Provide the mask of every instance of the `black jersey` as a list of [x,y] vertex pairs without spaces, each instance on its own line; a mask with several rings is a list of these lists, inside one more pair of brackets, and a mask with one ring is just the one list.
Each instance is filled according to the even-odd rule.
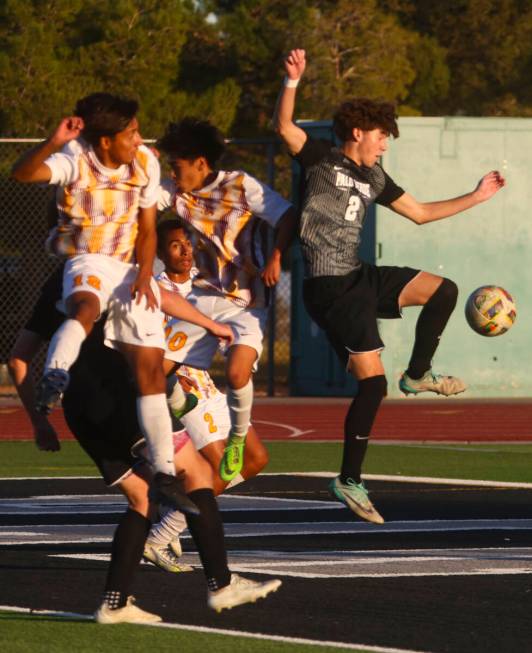
[[378,163],[370,168],[358,165],[330,143],[309,138],[295,158],[304,169],[305,185],[300,226],[300,236],[307,277],[334,276],[345,275],[361,266],[358,253],[362,228],[368,206],[373,202],[388,206],[404,193],[384,171]]

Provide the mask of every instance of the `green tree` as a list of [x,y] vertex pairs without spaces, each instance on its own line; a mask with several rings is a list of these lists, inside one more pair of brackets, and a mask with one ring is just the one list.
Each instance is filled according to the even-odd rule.
[[180,58],[190,30],[204,18],[194,4],[185,0],[116,0],[112,3],[97,0],[87,3],[76,0],[5,0],[0,6],[0,128],[4,136],[45,136],[62,116],[71,112],[77,98],[100,89],[137,98],[141,106],[141,126],[145,136],[158,136],[168,121],[177,119],[188,113],[210,118],[226,130],[234,118],[240,92],[233,79],[223,79],[203,92],[179,87]]

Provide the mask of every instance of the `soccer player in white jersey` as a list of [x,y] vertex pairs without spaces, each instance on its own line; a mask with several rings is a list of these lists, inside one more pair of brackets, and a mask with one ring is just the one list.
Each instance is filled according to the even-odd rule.
[[[296,221],[295,214],[290,204],[279,195],[254,178],[240,170],[228,171],[216,169],[217,163],[224,150],[224,139],[218,130],[208,122],[185,117],[180,123],[171,123],[157,146],[167,157],[174,176],[163,182],[159,210],[170,209],[182,220],[192,227],[196,239],[195,260],[199,271],[193,282],[194,288],[188,299],[219,322],[230,325],[236,336],[227,354],[226,373],[228,389],[227,397],[231,418],[231,432],[220,468],[222,480],[229,481],[240,473],[243,463],[243,449],[250,418],[253,396],[252,374],[262,351],[263,332],[267,315],[269,289],[278,282],[281,269],[281,255],[292,239]],[[182,330],[188,336],[176,359],[188,365],[208,368],[219,344],[203,330],[184,324]],[[263,258],[260,241],[261,223],[277,229],[274,247],[266,263]]]
[[[161,292],[151,276],[156,247],[155,221],[160,172],[157,158],[143,144],[136,115],[138,107],[136,102],[105,93],[96,93],[78,101],[74,116],[64,118],[50,137],[19,160],[13,168],[12,176],[21,182],[57,184],[58,225],[50,233],[47,244],[51,253],[67,259],[63,280],[63,297],[68,318],[52,338],[48,352],[44,377],[39,389],[38,405],[44,411],[49,411],[68,385],[68,370],[77,358],[81,345],[101,313],[108,308],[110,314],[105,327],[106,342],[123,353],[134,370],[139,394],[137,405],[140,424],[147,440],[155,469],[154,498],[169,502],[182,494],[175,478],[171,421],[166,407],[165,384],[162,362],[165,345],[159,304],[172,303],[165,310],[186,319],[192,319],[221,337],[233,337],[223,325],[216,325],[178,296]],[[62,152],[63,147],[81,136],[83,140],[68,152]]]
[[285,60],[286,77],[278,101],[273,121],[277,131],[303,169],[305,178],[300,225],[300,236],[305,267],[303,294],[307,310],[315,322],[322,327],[346,368],[358,381],[358,390],[345,418],[343,462],[340,475],[330,483],[331,493],[362,518],[375,523],[383,523],[382,518],[371,503],[361,478],[361,469],[373,423],[387,386],[380,353],[384,346],[378,332],[377,318],[398,318],[405,306],[423,306],[417,322],[414,346],[409,365],[398,384],[403,392],[416,394],[429,391],[448,396],[464,391],[467,386],[457,377],[434,374],[431,365],[439,340],[456,303],[458,287],[452,281],[430,273],[405,267],[371,265],[357,258],[360,235],[367,207],[374,202],[382,204],[419,225],[452,216],[491,198],[506,182],[496,170],[486,174],[472,192],[448,200],[421,203],[394,183],[377,161],[387,148],[389,136],[399,136],[394,105],[361,98],[346,101],[335,111],[333,129],[340,142],[337,148],[331,143],[312,139],[293,120],[297,86],[306,66],[304,50],[292,50]]
[[[218,390],[207,370],[195,367],[180,365],[176,373],[188,382],[190,391],[198,397],[198,406],[182,417],[181,421],[196,448],[209,463],[213,471],[213,489],[216,496],[229,485],[217,473],[231,427],[229,411],[225,394]],[[186,297],[192,291],[192,279],[198,272],[193,266],[193,250],[189,230],[184,223],[171,218],[160,223],[157,228],[158,244],[157,253],[164,265],[164,271],[156,278],[162,286],[173,292],[177,292]],[[178,572],[184,567],[176,557],[180,553],[179,536],[186,526],[183,514],[172,511],[165,514],[161,522],[153,527],[145,547],[145,557],[167,571]],[[231,487],[258,474],[268,462],[268,453],[253,427],[249,425],[245,445],[242,471],[230,483]],[[186,335],[180,328],[179,320],[167,318],[165,329],[167,348],[165,355],[165,372],[173,375],[177,366],[173,359],[186,342]],[[211,363],[208,357],[204,364]]]

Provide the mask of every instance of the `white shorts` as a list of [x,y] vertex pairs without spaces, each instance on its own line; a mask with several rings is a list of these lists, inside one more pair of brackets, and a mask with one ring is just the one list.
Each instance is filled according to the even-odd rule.
[[227,404],[226,397],[223,393],[219,392],[207,399],[200,399],[196,408],[184,416],[180,420],[184,426],[196,449],[200,450],[207,445],[218,440],[224,440],[228,437],[231,426],[229,410]]
[[[262,352],[262,340],[267,317],[267,308],[243,308],[238,306],[233,302],[220,295],[194,288],[185,298],[199,310],[213,320],[229,325],[235,334],[234,345],[247,345],[256,350],[258,360]],[[165,329],[167,346],[164,357],[178,363],[182,363],[202,369],[209,369],[213,358],[219,346],[218,339],[202,328],[184,321],[172,319],[166,325]]]
[[[146,309],[144,303],[137,304],[131,296],[131,287],[137,277],[138,269],[135,265],[123,262],[108,256],[97,254],[82,254],[67,260],[63,277],[63,301],[76,292],[82,291],[94,293],[99,299],[101,312],[108,310],[108,316],[104,329],[105,345],[112,347],[114,341],[141,346],[165,349],[163,322],[164,316],[158,308],[154,311]],[[160,304],[160,293],[158,285],[153,278],[150,286]]]

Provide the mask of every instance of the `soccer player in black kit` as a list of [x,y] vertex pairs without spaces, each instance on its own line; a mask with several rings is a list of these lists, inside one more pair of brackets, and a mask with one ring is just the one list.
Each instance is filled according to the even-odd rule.
[[373,424],[382,399],[386,394],[387,384],[380,353],[384,346],[377,329],[377,318],[398,318],[405,306],[423,306],[416,325],[414,346],[409,364],[398,384],[403,393],[433,392],[448,396],[463,392],[467,386],[457,377],[434,374],[431,365],[441,335],[456,304],[458,287],[451,280],[426,272],[406,267],[377,266],[363,262],[357,257],[361,231],[368,206],[375,201],[420,225],[456,214],[491,198],[506,183],[498,171],[492,171],[484,176],[473,191],[452,199],[421,203],[394,183],[377,161],[387,148],[389,136],[399,137],[394,105],[365,99],[354,99],[343,103],[334,115],[333,126],[339,145],[313,140],[293,121],[297,85],[305,69],[305,50],[290,51],[284,62],[286,75],[273,118],[274,127],[303,169],[305,186],[301,207],[300,238],[305,266],[304,303],[312,319],[322,328],[346,368],[358,380],[358,391],[345,417],[343,458],[340,474],[329,486],[332,495],[365,520],[380,524],[384,521],[371,502],[361,477],[361,470]]

